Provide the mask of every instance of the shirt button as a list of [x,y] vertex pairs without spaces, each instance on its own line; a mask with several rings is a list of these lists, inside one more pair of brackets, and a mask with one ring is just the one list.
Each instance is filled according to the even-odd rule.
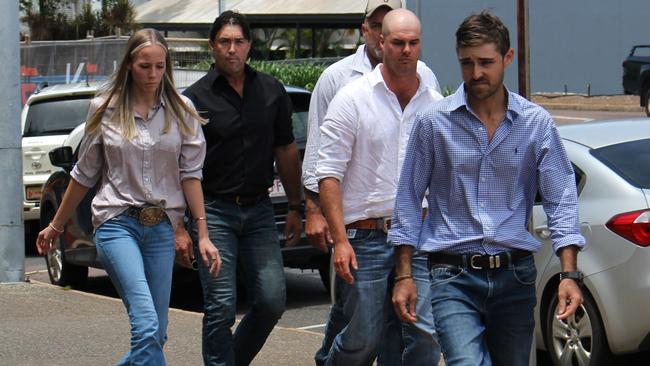
[[484,226],[485,231],[486,230],[490,230],[490,227],[488,226]]
[[485,206],[484,202],[483,204],[482,202],[480,205],[481,208],[484,208]]
[[484,128],[483,127],[479,127],[478,129],[479,131],[483,131]]
[[481,177],[480,180],[481,182],[485,182],[486,180],[486,178],[485,177]]

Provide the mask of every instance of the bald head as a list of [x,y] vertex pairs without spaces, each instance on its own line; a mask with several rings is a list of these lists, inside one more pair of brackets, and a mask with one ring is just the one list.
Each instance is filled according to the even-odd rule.
[[420,22],[417,16],[412,12],[410,10],[401,8],[390,11],[384,16],[382,27],[382,35],[385,37],[394,32],[406,31],[420,33]]

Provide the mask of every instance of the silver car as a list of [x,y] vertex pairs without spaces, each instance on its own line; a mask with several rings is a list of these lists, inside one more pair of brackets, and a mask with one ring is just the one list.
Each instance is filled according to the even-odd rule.
[[538,306],[535,314],[537,347],[548,350],[552,361],[557,365],[598,365],[609,364],[611,354],[633,353],[650,349],[650,303],[650,119],[594,122],[559,127],[560,134],[575,170],[579,199],[579,209],[582,232],[587,241],[587,247],[578,255],[578,265],[585,275],[583,290],[584,302],[575,315],[564,321],[556,320],[558,274],[561,270],[559,260],[553,252],[547,227],[547,217],[538,201],[534,208],[532,218],[533,233],[542,243],[542,250],[534,256],[538,270],[537,285]]

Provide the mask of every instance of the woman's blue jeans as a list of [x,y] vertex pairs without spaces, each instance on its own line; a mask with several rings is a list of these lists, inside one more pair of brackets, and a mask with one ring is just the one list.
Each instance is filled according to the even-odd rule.
[[122,214],[105,222],[97,228],[94,239],[99,259],[126,307],[131,327],[131,348],[117,364],[122,365],[166,365],[163,346],[166,341],[166,334],[171,287],[172,273],[175,254],[174,234],[170,221],[165,221],[153,226],[145,226],[135,218]]
[[[219,250],[222,262],[221,268],[217,277],[212,276],[202,262],[199,260],[199,273],[203,289],[204,303],[203,334],[203,359],[205,365],[248,365],[261,349],[270,333],[284,312],[286,295],[284,270],[279,241],[279,234],[275,223],[272,203],[269,198],[250,206],[242,206],[206,196],[205,206],[209,235],[212,242]],[[243,277],[239,280],[245,287],[251,307],[237,327],[233,335],[230,329],[235,323],[238,275]],[[195,246],[196,259],[200,257]]]
[[505,268],[489,270],[474,270],[464,266],[458,266],[443,264],[433,264],[430,269],[431,277],[433,314],[446,365],[451,366],[465,365],[470,366],[483,365],[528,365],[534,327],[533,311],[536,303],[535,287],[536,269],[532,255],[511,263]]

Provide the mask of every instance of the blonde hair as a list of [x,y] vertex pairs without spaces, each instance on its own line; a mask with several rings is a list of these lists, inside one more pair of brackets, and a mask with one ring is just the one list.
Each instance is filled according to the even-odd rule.
[[165,104],[165,121],[162,133],[167,133],[171,127],[171,121],[173,117],[178,121],[180,132],[185,135],[192,135],[198,133],[185,121],[189,117],[193,117],[202,124],[206,122],[198,115],[194,109],[189,107],[180,96],[174,86],[171,63],[166,40],[158,31],[147,27],[136,32],[128,39],[126,51],[118,69],[112,76],[109,83],[100,89],[97,95],[106,97],[104,101],[96,111],[89,118],[86,125],[86,133],[91,134],[96,132],[107,109],[112,100],[115,99],[115,109],[109,120],[118,125],[125,139],[133,139],[137,134],[134,112],[133,97],[133,81],[129,67],[138,51],[147,46],[157,45],[165,49],[165,72],[156,93]]

